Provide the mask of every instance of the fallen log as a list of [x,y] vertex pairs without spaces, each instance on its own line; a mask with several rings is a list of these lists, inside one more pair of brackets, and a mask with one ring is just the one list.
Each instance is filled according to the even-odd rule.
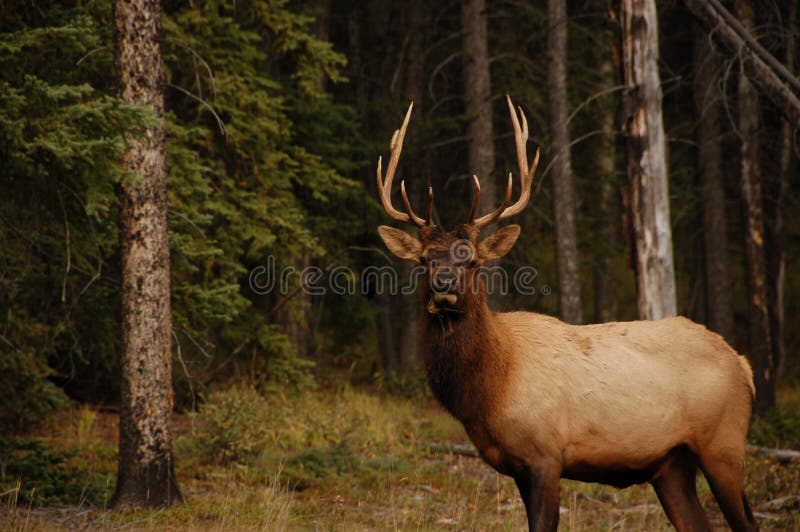
[[800,451],[789,449],[778,449],[752,445],[747,445],[746,449],[748,453],[754,455],[774,457],[781,463],[788,463],[794,461],[800,461]]

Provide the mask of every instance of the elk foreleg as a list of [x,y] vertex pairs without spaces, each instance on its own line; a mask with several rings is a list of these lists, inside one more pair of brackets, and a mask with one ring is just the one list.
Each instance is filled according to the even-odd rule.
[[532,468],[526,467],[517,474],[514,478],[525,507],[530,532],[548,532],[557,530],[559,518],[560,472],[556,466]]

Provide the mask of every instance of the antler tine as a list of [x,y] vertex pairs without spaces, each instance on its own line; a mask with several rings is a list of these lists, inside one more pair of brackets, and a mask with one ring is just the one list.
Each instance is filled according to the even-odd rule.
[[432,186],[428,186],[428,197],[427,220],[427,225],[431,225],[433,222],[433,190]]
[[[537,149],[533,166],[529,168],[528,163],[526,146],[529,132],[527,119],[521,107],[518,108],[519,114],[518,116],[511,99],[507,94],[507,102],[514,131],[515,144],[521,183],[521,196],[513,205],[509,206],[512,193],[512,174],[510,173],[505,199],[498,209],[474,221],[479,228],[490,224],[496,221],[501,221],[517,214],[525,208],[529,200],[533,176],[539,161],[539,150]],[[520,117],[522,122],[520,126]]]
[[[407,194],[404,179],[401,182],[401,196],[408,215],[409,220],[417,225],[421,227],[426,225],[426,220],[416,215],[411,207]],[[429,199],[430,197],[430,190],[429,192]]]
[[512,173],[509,172],[505,196],[501,204],[498,208],[474,221],[474,224],[480,228],[504,218],[504,216],[502,216],[510,203],[512,195],[513,185],[513,180]]
[[405,135],[410,119],[413,107],[413,100],[409,106],[400,129],[395,131],[390,142],[390,149],[391,153],[389,163],[387,169],[384,187],[387,191],[391,190],[391,186],[395,171],[397,167],[402,149]]
[[515,144],[516,152],[520,174],[520,179],[525,180],[528,173],[527,153],[526,146],[528,138],[528,127],[526,117],[520,106],[519,111],[524,126],[521,129],[518,115],[510,98],[507,94],[507,102],[511,118],[514,131]]
[[391,201],[391,192],[394,175],[397,167],[402,150],[405,135],[410,119],[413,107],[413,102],[411,102],[406,113],[400,129],[394,131],[390,143],[390,157],[385,177],[382,172],[382,157],[379,157],[377,168],[377,182],[380,199],[383,206],[387,213],[393,218],[402,222],[413,223],[419,226],[425,225],[426,221],[415,214],[411,208],[405,189],[404,183],[401,183],[401,190],[402,196],[406,209],[406,213],[401,212],[394,208]]
[[469,214],[468,219],[468,223],[473,223],[474,219],[479,203],[480,198],[481,188],[477,175],[473,174],[473,179],[475,190],[474,198]]

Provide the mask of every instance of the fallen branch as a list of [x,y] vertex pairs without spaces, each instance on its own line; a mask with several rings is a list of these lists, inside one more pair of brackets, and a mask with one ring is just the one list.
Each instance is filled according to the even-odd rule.
[[740,58],[746,76],[765,93],[793,126],[800,125],[800,99],[795,91],[800,86],[800,82],[790,72],[765,50],[739,22],[716,0],[683,0],[691,13],[705,24],[715,38]]
[[754,455],[768,456],[776,458],[780,463],[788,463],[792,461],[800,461],[800,451],[789,449],[777,449],[764,447],[753,445],[747,445],[746,448],[747,452]]
[[477,449],[471,444],[453,444],[433,442],[425,442],[422,444],[432,451],[453,454],[464,456],[477,458],[479,455]]
[[[797,460],[800,461],[800,451],[789,449],[777,449],[753,445],[747,445],[746,449],[749,454],[774,457],[781,463],[786,463]],[[479,454],[476,448],[471,444],[456,444],[436,442],[423,442],[423,445],[432,451],[459,455],[478,458]]]
[[800,509],[800,496],[792,495],[777,498],[758,505],[758,511],[778,511],[795,510]]

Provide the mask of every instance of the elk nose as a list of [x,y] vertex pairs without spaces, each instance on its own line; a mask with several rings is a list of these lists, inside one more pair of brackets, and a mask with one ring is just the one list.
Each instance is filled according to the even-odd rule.
[[454,290],[456,282],[456,277],[454,273],[448,270],[437,271],[433,278],[433,289],[438,294],[446,294]]

